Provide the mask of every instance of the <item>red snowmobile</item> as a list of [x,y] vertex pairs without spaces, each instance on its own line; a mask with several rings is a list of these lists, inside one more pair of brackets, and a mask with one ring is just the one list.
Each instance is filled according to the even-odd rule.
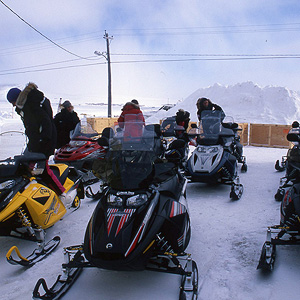
[[76,168],[82,174],[83,178],[83,184],[86,186],[94,183],[100,180],[96,177],[95,177],[91,170],[92,169],[92,165],[95,159],[103,159],[107,151],[107,147],[103,145],[98,145],[98,140],[101,136],[105,136],[109,137],[109,132],[111,128],[105,128],[101,135],[96,131],[92,128],[90,124],[86,123],[83,125],[82,123],[78,123],[75,128],[71,135],[71,139],[69,143],[64,146],[56,151],[54,158],[55,163],[62,163],[67,164]]

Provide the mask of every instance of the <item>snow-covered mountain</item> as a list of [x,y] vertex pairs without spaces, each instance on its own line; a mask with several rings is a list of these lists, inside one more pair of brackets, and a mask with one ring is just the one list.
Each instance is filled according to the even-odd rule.
[[277,124],[290,124],[295,120],[300,120],[300,95],[298,92],[289,90],[284,87],[277,87],[271,86],[261,87],[251,82],[245,82],[229,86],[225,86],[218,84],[205,88],[201,88],[197,90],[181,102],[167,112],[162,111],[147,120],[155,123],[164,117],[174,115],[180,107],[190,112],[192,121],[197,121],[197,113],[196,103],[198,98],[203,97],[209,98],[212,102],[220,105],[228,116],[232,116],[236,122],[243,123],[243,122],[252,123]]

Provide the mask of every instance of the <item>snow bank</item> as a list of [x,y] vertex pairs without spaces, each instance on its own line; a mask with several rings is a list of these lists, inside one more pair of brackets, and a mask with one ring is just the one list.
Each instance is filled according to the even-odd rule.
[[230,86],[223,86],[218,84],[205,88],[198,89],[184,100],[166,112],[161,111],[149,118],[147,122],[156,122],[165,117],[175,115],[178,109],[182,108],[190,112],[191,116],[191,121],[197,121],[197,114],[196,102],[199,97],[207,97],[213,102],[221,106],[227,115],[232,116],[236,122],[245,123],[282,124],[290,124],[295,120],[300,120],[300,96],[297,92],[289,90],[284,87],[277,87],[271,86],[261,87],[251,82],[245,82]]

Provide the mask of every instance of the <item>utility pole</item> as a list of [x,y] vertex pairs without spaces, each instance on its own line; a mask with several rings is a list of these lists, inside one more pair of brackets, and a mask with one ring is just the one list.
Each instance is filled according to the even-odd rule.
[[107,32],[105,31],[104,37],[102,38],[106,39],[106,43],[107,49],[106,53],[104,52],[101,53],[97,51],[94,52],[94,54],[105,57],[106,61],[107,59],[108,67],[108,118],[111,118],[112,105],[112,101],[111,84],[111,67],[110,56],[109,45],[110,41],[108,41],[113,39],[113,37],[109,37]]

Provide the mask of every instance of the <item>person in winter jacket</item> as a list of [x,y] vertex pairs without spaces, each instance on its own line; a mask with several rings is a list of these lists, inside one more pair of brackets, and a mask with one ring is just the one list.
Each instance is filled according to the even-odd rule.
[[145,126],[145,120],[142,112],[140,109],[139,104],[137,100],[134,99],[130,102],[128,102],[123,106],[121,115],[118,119],[118,124],[120,128],[124,129],[124,137],[140,137],[142,136],[143,128],[144,124]]
[[76,124],[80,122],[80,120],[72,105],[67,99],[62,105],[62,108],[60,112],[55,115],[54,120],[55,125],[57,130],[57,139],[56,148],[58,149],[70,142],[70,133],[76,126]]
[[8,101],[16,107],[15,109],[22,119],[25,129],[25,133],[28,138],[27,150],[31,152],[36,152],[45,154],[47,158],[54,153],[56,140],[56,129],[53,120],[53,114],[50,102],[41,91],[39,91],[34,83],[29,83],[22,92],[19,88],[11,88],[7,95]]
[[11,88],[7,94],[7,100],[14,106],[16,111],[20,116],[23,122],[25,129],[25,133],[28,138],[27,148],[24,153],[29,152],[43,153],[46,157],[46,166],[42,176],[46,183],[60,195],[64,192],[65,188],[61,184],[50,168],[49,169],[48,160],[49,156],[54,154],[57,134],[55,125],[53,119],[53,114],[50,102],[38,88],[34,83],[29,83],[22,92],[19,88]]
[[176,114],[175,119],[176,120],[176,124],[183,127],[185,129],[183,130],[176,130],[176,136],[181,139],[185,140],[187,143],[189,140],[189,138],[187,132],[186,132],[188,128],[190,119],[190,114],[189,112],[182,109],[179,109]]
[[189,124],[190,118],[190,113],[187,111],[182,110],[184,109],[179,109],[176,114],[176,124],[180,126],[183,126],[186,131],[187,129]]
[[221,111],[222,115],[222,120],[225,116],[225,114],[224,112],[220,106],[211,102],[212,101],[207,98],[199,98],[197,101],[196,105],[197,107],[197,115],[200,122],[201,118],[201,115],[202,111],[207,110],[216,110]]

